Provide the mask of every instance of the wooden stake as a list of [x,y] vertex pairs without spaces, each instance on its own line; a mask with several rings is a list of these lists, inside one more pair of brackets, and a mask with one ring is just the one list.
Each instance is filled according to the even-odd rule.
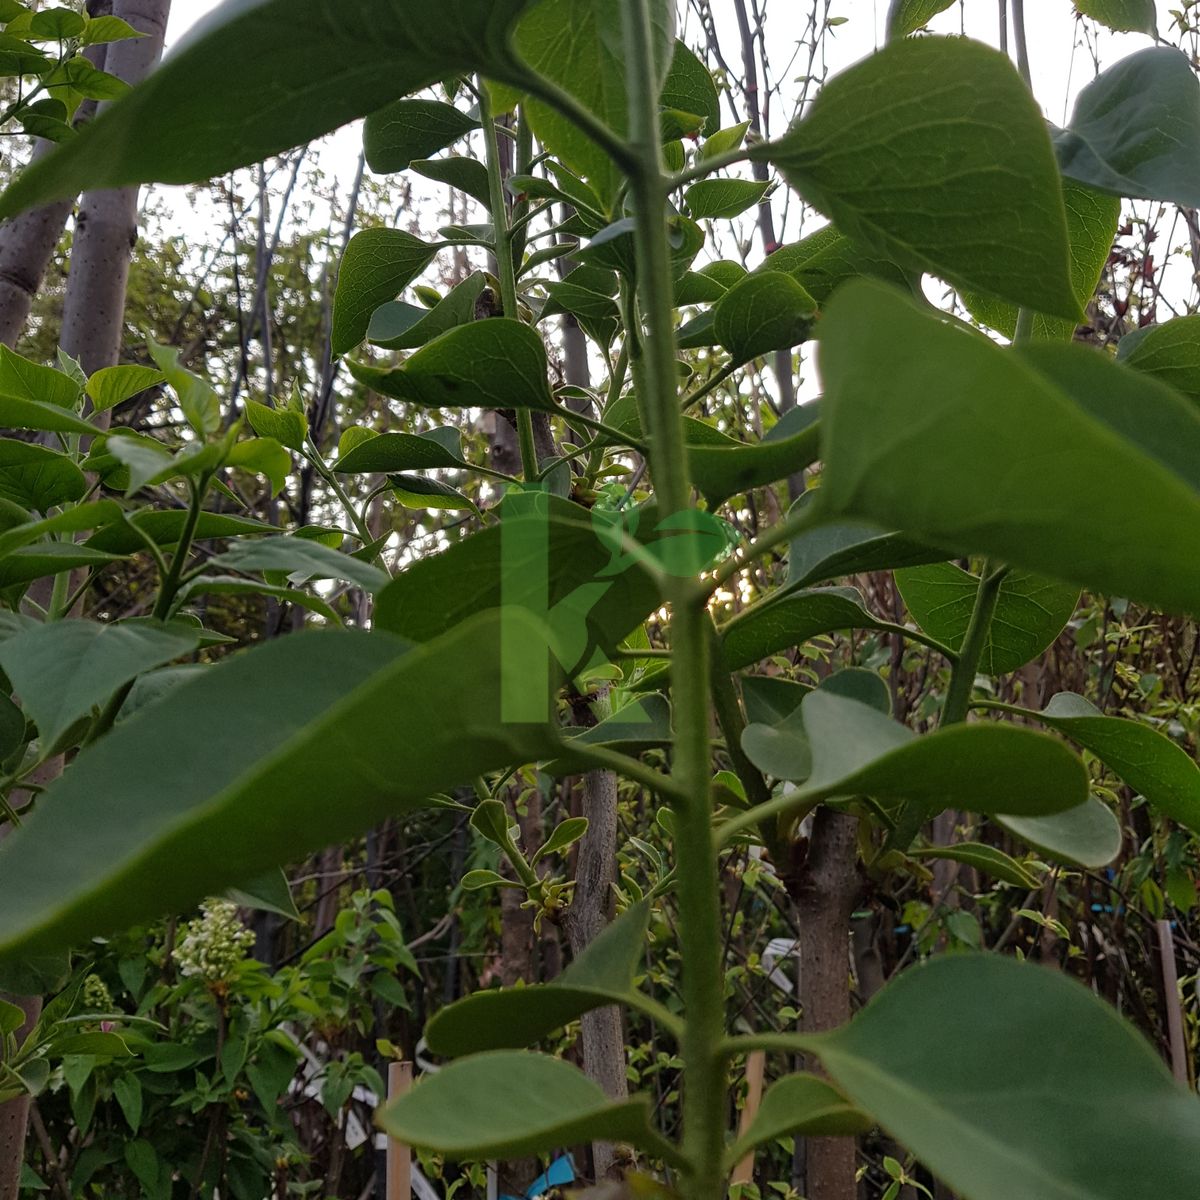
[[1166,920],[1158,920],[1156,924],[1167,1019],[1171,1064],[1175,1077],[1186,1086],[1190,1082],[1184,1034],[1182,1007],[1179,992],[1174,943],[1170,922]]
[[[411,1200],[412,1192],[411,1163],[411,1148],[389,1136],[387,1147],[387,1177],[386,1200]],[[412,1062],[390,1062],[388,1069],[388,1101],[394,1100],[409,1091],[412,1083],[413,1069]]]
[[[756,1116],[761,1102],[763,1091],[765,1060],[765,1051],[755,1050],[748,1054],[746,1068],[747,1094],[739,1125],[739,1137],[747,1132]],[[754,1152],[750,1151],[737,1166],[731,1178],[731,1183],[736,1184],[751,1183],[753,1176]]]

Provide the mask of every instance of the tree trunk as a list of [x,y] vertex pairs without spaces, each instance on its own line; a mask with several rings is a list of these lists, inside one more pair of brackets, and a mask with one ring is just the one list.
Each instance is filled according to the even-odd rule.
[[[64,351],[78,359],[87,373],[115,364],[119,357],[129,263],[136,240],[138,187],[84,193],[77,215],[60,343]],[[160,59],[171,0],[113,0],[113,13],[148,36],[114,43],[107,49],[106,69],[132,85],[143,79]]]
[[[615,773],[599,769],[583,776],[582,814],[590,822],[578,849],[575,893],[565,922],[573,956],[578,956],[607,925],[612,883],[615,879],[618,789]],[[624,1031],[619,1007],[611,1006],[585,1013],[580,1027],[584,1070],[612,1099],[625,1099],[628,1095]],[[592,1144],[594,1178],[599,1182],[608,1176],[616,1160],[613,1144],[599,1141]]]
[[[822,807],[815,813],[806,861],[787,885],[797,906],[800,937],[799,999],[802,1013],[800,1027],[803,1032],[818,1032],[842,1025],[850,1018],[850,919],[860,890],[856,864],[856,818]],[[805,1179],[800,1190],[812,1200],[856,1200],[855,1139],[843,1137],[808,1137],[805,1147]]]
[[[27,1095],[0,1104],[0,1200],[17,1200],[31,1097]],[[19,996],[0,993],[0,998],[21,1008],[26,1013],[26,1021],[17,1033],[18,1042],[24,1037],[40,1015],[42,1004],[41,997]]]
[[[61,238],[75,201],[63,200],[19,214],[0,227],[0,343],[13,347],[26,326],[34,299],[41,285],[54,251]],[[107,45],[101,44],[87,49],[84,56],[98,69],[105,69]],[[84,100],[73,119],[76,127],[91,119],[97,108],[96,100]],[[112,0],[89,0],[87,7],[89,16],[97,17],[112,14]],[[58,144],[38,138],[31,159],[35,162],[49,155]]]

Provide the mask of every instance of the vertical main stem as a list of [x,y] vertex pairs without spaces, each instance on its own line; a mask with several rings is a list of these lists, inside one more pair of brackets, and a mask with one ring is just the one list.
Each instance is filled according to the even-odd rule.
[[[480,122],[484,133],[488,174],[490,210],[503,316],[519,320],[519,306],[509,213],[504,194],[504,182],[499,150],[497,129],[485,81],[480,77],[478,84]],[[536,479],[538,472],[538,458],[535,446],[531,412],[524,407],[517,410],[517,423],[523,475],[527,482]]]
[[[721,1200],[726,1190],[721,1168],[724,1145],[726,1098],[724,1061],[720,1050],[724,1029],[719,892],[709,796],[709,694],[707,616],[691,580],[678,579],[670,584],[674,745],[672,773],[686,799],[677,803],[675,841],[686,1028],[684,1035],[683,1151],[691,1166],[685,1194],[692,1200]],[[658,89],[647,0],[621,0],[633,163],[629,188],[634,207],[638,308],[647,336],[631,340],[651,451],[650,463],[660,515],[667,516],[690,508],[690,487],[677,387],[676,351],[666,210],[668,193],[659,140]]]

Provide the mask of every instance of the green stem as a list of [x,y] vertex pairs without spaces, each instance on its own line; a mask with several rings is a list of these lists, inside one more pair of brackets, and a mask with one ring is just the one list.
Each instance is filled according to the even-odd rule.
[[[154,620],[165,621],[169,616],[182,579],[184,568],[189,557],[201,514],[209,476],[197,480],[188,479],[190,498],[186,520],[166,574],[161,580],[158,595],[151,615]],[[90,727],[82,744],[86,747],[112,728],[136,681],[131,679],[113,694]]]
[[940,720],[942,726],[960,723],[966,719],[976,674],[988,638],[1001,584],[1006,573],[1005,569],[994,569],[986,562],[976,594],[973,610],[963,642],[953,668]]
[[729,363],[718,370],[705,382],[685,397],[680,406],[681,411],[685,412],[729,379],[739,369],[737,364]]
[[307,449],[305,457],[325,483],[330,487],[353,524],[356,532],[365,547],[370,545],[376,540],[371,530],[353,504],[345,490],[327,465],[311,435],[306,435]]
[[[480,121],[484,132],[495,255],[501,292],[502,315],[519,320],[519,305],[509,212],[504,193],[504,184],[496,125],[485,83],[480,79],[478,89]],[[529,482],[538,477],[538,458],[533,434],[532,415],[528,409],[518,409],[517,424],[523,476]]]
[[[720,1049],[724,1035],[721,917],[710,802],[708,618],[693,581],[670,579],[666,591],[671,608],[670,639],[675,654],[671,688],[674,722],[673,778],[681,794],[675,806],[675,852],[678,876],[679,938],[683,967],[682,990],[686,1019],[682,1048],[684,1065],[683,1144],[689,1200],[723,1200],[725,1189],[722,1173],[727,1098],[725,1068]],[[671,183],[663,174],[659,132],[658,91],[651,49],[654,43],[646,0],[621,0],[632,156],[628,169],[634,214],[638,296],[648,335],[630,349],[638,358],[642,408],[650,442],[650,463],[661,513],[670,515],[690,508],[690,490],[681,414],[678,407],[676,353],[666,208]]]

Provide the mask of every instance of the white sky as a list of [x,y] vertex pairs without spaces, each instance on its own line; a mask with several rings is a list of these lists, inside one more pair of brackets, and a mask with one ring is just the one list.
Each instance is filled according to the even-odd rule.
[[[1063,124],[1075,95],[1094,75],[1091,49],[1084,41],[1085,25],[1076,20],[1072,0],[1026,0],[1026,22],[1034,90],[1049,120]],[[827,68],[831,74],[858,60],[881,44],[889,0],[831,0],[828,15],[845,19],[826,39]],[[804,0],[763,0],[772,60],[779,70],[787,64],[811,6]],[[934,19],[930,27],[940,33],[965,33],[996,45],[998,39],[996,0],[962,0]],[[351,125],[326,141],[320,149],[318,161],[325,173],[345,188],[352,177],[360,147],[359,127]],[[220,0],[175,0],[167,34],[168,53],[199,19],[218,7]],[[1149,43],[1145,35],[1118,35],[1100,29],[1094,47],[1103,66]],[[716,0],[715,7],[727,57],[732,64],[738,62],[736,30],[730,0]],[[184,204],[175,204],[170,189],[156,191],[184,225],[204,219]],[[1169,29],[1169,0],[1157,0],[1160,28]],[[784,88],[785,113],[776,112],[772,134],[782,133],[783,117],[792,110]],[[793,224],[780,234],[798,236]],[[786,202],[786,191],[778,192],[780,207]]]
[[[1064,124],[1076,94],[1095,76],[1093,54],[1102,68],[1151,42],[1145,35],[1117,34],[1076,19],[1072,0],[1025,0],[1026,24],[1034,91],[1049,121]],[[825,37],[826,68],[831,75],[868,54],[882,43],[889,0],[830,0],[829,17],[846,19]],[[788,67],[810,11],[808,0],[761,0],[766,12],[768,43],[773,68],[782,72]],[[361,145],[359,128],[355,124],[328,138],[310,152],[310,162],[317,161],[336,194],[345,195],[353,176]],[[967,34],[994,45],[998,44],[998,0],[962,0],[930,22],[934,32]],[[164,232],[197,230],[226,222],[226,215],[187,201],[180,189],[156,187],[153,197],[168,209]],[[168,51],[201,18],[219,6],[219,0],[175,0],[167,34]],[[784,187],[776,191],[777,235],[782,242],[801,237],[797,216],[802,209]],[[731,0],[714,0],[723,49],[732,68],[740,61],[736,28]],[[780,135],[800,89],[790,78],[805,71],[807,49],[801,59],[791,63],[780,106],[776,104],[770,133]],[[730,232],[715,228],[709,249],[717,256],[730,257]],[[1171,33],[1169,5],[1177,0],[1157,0],[1159,29]],[[1190,277],[1185,265],[1178,286],[1173,271],[1168,291],[1190,296]],[[743,219],[747,244],[754,242],[751,260],[759,257],[752,216]],[[439,197],[433,185],[416,180],[414,198]],[[815,381],[802,365],[801,399],[815,392]],[[683,26],[682,34],[695,44],[694,17]]]

